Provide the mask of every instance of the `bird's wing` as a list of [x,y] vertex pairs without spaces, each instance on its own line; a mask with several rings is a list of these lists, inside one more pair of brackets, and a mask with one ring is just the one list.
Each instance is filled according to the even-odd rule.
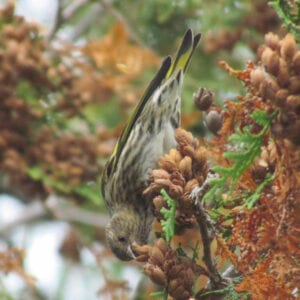
[[148,86],[144,94],[135,108],[125,128],[124,128],[112,154],[109,164],[110,173],[115,170],[120,156],[124,147],[133,128],[138,118],[141,114],[146,104],[153,94],[165,80],[169,79],[174,73],[181,69],[185,71],[189,63],[191,57],[196,47],[200,40],[201,35],[199,33],[194,37],[191,29],[188,29],[184,36],[182,43],[177,52],[174,62],[173,63],[170,56],[166,57],[163,61],[161,66],[159,70]]

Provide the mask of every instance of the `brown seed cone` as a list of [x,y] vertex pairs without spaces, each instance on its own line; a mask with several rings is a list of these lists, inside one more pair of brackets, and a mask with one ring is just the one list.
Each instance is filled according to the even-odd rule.
[[177,170],[176,163],[170,156],[171,155],[167,155],[162,158],[160,158],[159,163],[160,168],[165,170],[170,173]]
[[296,94],[300,93],[300,76],[291,76],[289,80],[289,84],[288,89],[290,94]]
[[152,264],[148,263],[144,266],[144,271],[147,276],[155,283],[162,286],[167,286],[167,277],[161,268]]
[[175,131],[175,137],[178,143],[178,149],[172,149],[170,153],[160,158],[159,163],[160,169],[154,170],[152,173],[149,186],[144,190],[144,194],[148,197],[153,198],[154,210],[156,216],[160,221],[163,217],[160,212],[162,207],[167,207],[165,200],[160,195],[160,191],[163,187],[171,197],[177,201],[177,210],[176,214],[181,217],[176,218],[176,224],[183,226],[188,226],[192,223],[193,207],[193,203],[189,196],[193,189],[203,183],[208,173],[207,152],[204,147],[200,146],[198,140],[193,137],[192,134],[187,132],[180,128]]
[[213,94],[211,91],[204,88],[199,88],[199,89],[195,95],[194,96],[194,102],[196,106],[199,110],[205,111],[210,107],[213,102]]
[[187,156],[186,156],[180,161],[179,166],[179,171],[183,176],[186,180],[190,180],[192,177],[192,161],[191,157]]
[[164,255],[161,250],[157,247],[153,247],[150,249],[149,258],[149,263],[153,264],[154,265],[162,266],[164,261]]
[[284,38],[281,43],[281,47],[280,52],[281,56],[287,61],[291,61],[293,58],[297,50],[297,46],[295,40],[291,34],[287,34]]
[[[279,113],[276,120],[274,120],[271,129],[272,133],[278,138],[286,138],[290,140],[297,141],[295,132],[298,128],[295,121],[299,119],[300,107],[298,97],[300,93],[300,52],[297,48],[297,45],[292,35],[288,34],[281,40],[274,33],[270,33],[265,36],[265,44],[260,47],[258,51],[258,57],[261,61],[262,67],[258,66],[250,71],[250,80],[254,88],[257,95],[261,97],[263,101],[269,101],[275,105],[275,109],[279,109]],[[202,176],[196,177],[200,181]]]
[[291,64],[292,67],[294,72],[298,75],[300,75],[300,51],[297,51],[294,56]]
[[180,171],[177,171],[173,172],[170,176],[170,180],[171,180],[173,184],[178,185],[182,187],[184,187],[186,182],[185,178],[184,177],[184,173],[183,175]]
[[173,184],[169,186],[168,192],[171,197],[177,199],[181,197],[183,193],[183,189],[182,187],[178,185]]
[[277,76],[277,80],[278,84],[282,87],[286,87],[288,85],[289,81],[289,72],[287,63],[284,59],[280,58],[279,61],[279,71]]
[[181,284],[181,280],[177,278],[172,280],[171,280],[168,287],[169,294],[174,298],[177,299],[188,299],[190,296],[191,298],[192,293],[186,290],[184,286]]
[[217,134],[221,128],[223,124],[222,116],[215,110],[211,110],[206,116],[205,118],[205,122],[207,127],[212,133]]
[[279,86],[277,82],[274,78],[271,77],[267,79],[266,84],[267,82],[265,93],[266,98],[271,99],[273,101],[278,90],[279,90]]
[[152,247],[147,245],[141,246],[135,245],[133,248],[136,254],[139,254],[138,261],[144,261],[147,256],[148,260],[144,267],[144,272],[153,282],[167,288],[169,295],[176,299],[186,299],[192,295],[192,288],[196,277],[194,271],[194,263],[190,258],[181,259],[179,262],[177,252],[169,247],[164,239],[161,238],[155,241],[155,245]]
[[289,95],[286,100],[286,104],[287,108],[291,109],[292,110],[299,111],[300,105],[300,95]]
[[162,169],[155,169],[157,170],[153,170],[152,174],[153,178],[157,178],[158,180],[158,178],[163,179],[170,179],[170,172],[169,174],[166,170]]
[[169,249],[169,247],[165,240],[162,238],[160,238],[155,241],[155,246],[159,248],[162,252],[164,254],[166,254]]
[[285,104],[287,96],[288,98],[289,92],[287,89],[281,89],[279,90],[278,90],[275,96],[275,102],[279,107],[283,107]]
[[280,48],[280,42],[279,37],[275,34],[271,32],[265,35],[265,41],[266,45],[272,49],[273,50],[278,51]]
[[194,146],[198,144],[197,140],[193,138],[192,134],[189,132],[188,132],[181,128],[177,128],[175,131],[175,138],[179,145],[179,150],[182,147],[189,145]]
[[268,72],[275,76],[278,74],[279,68],[279,54],[271,49],[272,48],[266,47],[263,52],[261,58],[263,64]]
[[250,78],[252,85],[256,87],[258,89],[263,81],[265,80],[265,75],[262,69],[261,68],[257,68],[253,70],[252,70],[250,74]]
[[181,224],[179,225],[186,227],[184,228],[189,228],[193,227],[196,223],[197,222],[195,216],[188,211],[186,214],[180,210],[181,211],[177,211],[176,218],[176,223]]
[[164,199],[161,195],[157,195],[159,196],[154,197],[153,201],[155,212],[154,210],[155,216],[159,219],[157,220],[161,220],[163,217],[160,212],[163,207],[167,207],[166,201]]

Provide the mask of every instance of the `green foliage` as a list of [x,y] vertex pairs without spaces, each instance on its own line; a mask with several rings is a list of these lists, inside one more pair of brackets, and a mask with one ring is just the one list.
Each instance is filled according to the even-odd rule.
[[[205,296],[209,296],[211,295],[213,299],[215,295],[216,298],[218,298],[218,295],[223,297],[219,299],[230,300],[249,300],[251,299],[249,294],[247,293],[238,293],[235,291],[235,287],[234,282],[236,285],[237,281],[237,279],[235,279],[233,283],[234,284],[231,284],[222,289],[216,290],[214,290],[201,294],[201,297],[206,298]],[[240,277],[238,280],[239,281],[240,281]]]
[[170,197],[164,189],[161,190],[161,195],[163,196],[167,203],[169,207],[169,209],[163,207],[160,211],[164,217],[166,219],[161,221],[162,228],[164,233],[165,233],[166,239],[166,240],[169,244],[171,240],[174,235],[175,225],[176,201],[171,198]]
[[164,300],[168,298],[168,294],[167,291],[163,290],[163,291],[154,292],[149,295],[154,298],[164,299]]
[[100,201],[98,184],[92,183],[90,184],[88,183],[74,186],[68,185],[64,182],[58,179],[56,180],[51,177],[44,172],[41,167],[37,166],[33,166],[27,170],[28,175],[34,180],[38,181],[42,181],[44,185],[52,188],[58,192],[62,193],[66,195],[70,195],[74,194],[74,195],[82,197],[86,199],[90,202],[97,206],[99,206],[103,203]]
[[[219,178],[212,180],[210,184],[211,188],[206,194],[204,198],[206,201],[210,199],[215,199],[219,205],[222,205],[222,194],[229,185],[229,192],[232,193],[238,180],[242,175],[253,163],[255,157],[259,156],[263,140],[270,126],[271,122],[274,117],[274,113],[270,115],[265,112],[256,110],[251,115],[257,124],[262,126],[261,131],[257,134],[251,133],[252,126],[246,126],[243,130],[237,129],[235,133],[230,136],[229,139],[236,151],[225,152],[223,156],[233,162],[230,167],[217,166],[213,167],[213,171],[219,174]],[[254,204],[257,199],[258,194],[265,185],[261,185],[250,200],[246,201],[250,206]]]
[[294,7],[292,7],[292,5],[289,1],[283,0],[271,0],[270,3],[276,11],[278,15],[281,19],[283,22],[284,26],[286,26],[289,32],[291,32],[295,37],[298,42],[300,41],[300,24],[299,26],[300,20],[300,1],[295,1]]
[[268,184],[275,178],[269,174],[268,174],[263,182],[259,185],[255,191],[250,197],[246,198],[244,206],[245,206],[249,209],[253,208],[253,207],[256,202],[260,197],[260,195],[262,191],[266,186]]

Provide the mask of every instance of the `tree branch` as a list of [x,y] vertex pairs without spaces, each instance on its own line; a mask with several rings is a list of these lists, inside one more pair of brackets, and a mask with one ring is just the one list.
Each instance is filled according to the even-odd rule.
[[80,21],[69,34],[69,39],[71,40],[75,40],[79,37],[94,23],[96,18],[99,18],[99,15],[104,11],[103,6],[99,3],[94,3],[91,7],[89,11],[82,17]]
[[49,32],[46,39],[48,41],[52,40],[56,33],[63,21],[62,18],[62,13],[63,7],[62,0],[58,0],[58,5],[56,14],[53,26]]
[[77,206],[67,201],[52,195],[47,199],[45,203],[40,201],[36,201],[28,205],[20,214],[20,215],[13,220],[4,224],[0,225],[0,236],[7,237],[12,230],[19,226],[31,223],[43,217],[53,217],[54,219],[63,221],[71,223],[79,223],[91,226],[102,229],[104,228],[109,220],[108,216],[104,214],[91,212]]
[[202,200],[205,194],[209,189],[209,182],[217,177],[215,175],[209,173],[206,180],[200,188],[195,188],[192,193],[191,196],[194,203],[195,209],[195,214],[199,227],[202,239],[203,251],[203,260],[206,266],[207,270],[211,283],[212,289],[218,289],[226,287],[225,281],[218,271],[212,257],[211,252],[211,243],[215,235],[215,229],[213,224],[209,218],[205,209],[203,205]]
[[74,0],[63,10],[62,15],[62,21],[64,22],[70,19],[80,10],[82,6],[86,5],[90,0]]

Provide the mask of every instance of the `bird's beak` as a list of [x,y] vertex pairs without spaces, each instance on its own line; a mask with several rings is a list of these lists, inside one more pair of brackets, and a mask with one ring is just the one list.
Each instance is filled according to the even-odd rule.
[[[132,256],[132,259],[136,259],[136,255],[134,253],[132,249],[132,245],[129,245],[127,249],[127,253],[128,253],[131,258]],[[137,243],[132,243],[135,244]]]

